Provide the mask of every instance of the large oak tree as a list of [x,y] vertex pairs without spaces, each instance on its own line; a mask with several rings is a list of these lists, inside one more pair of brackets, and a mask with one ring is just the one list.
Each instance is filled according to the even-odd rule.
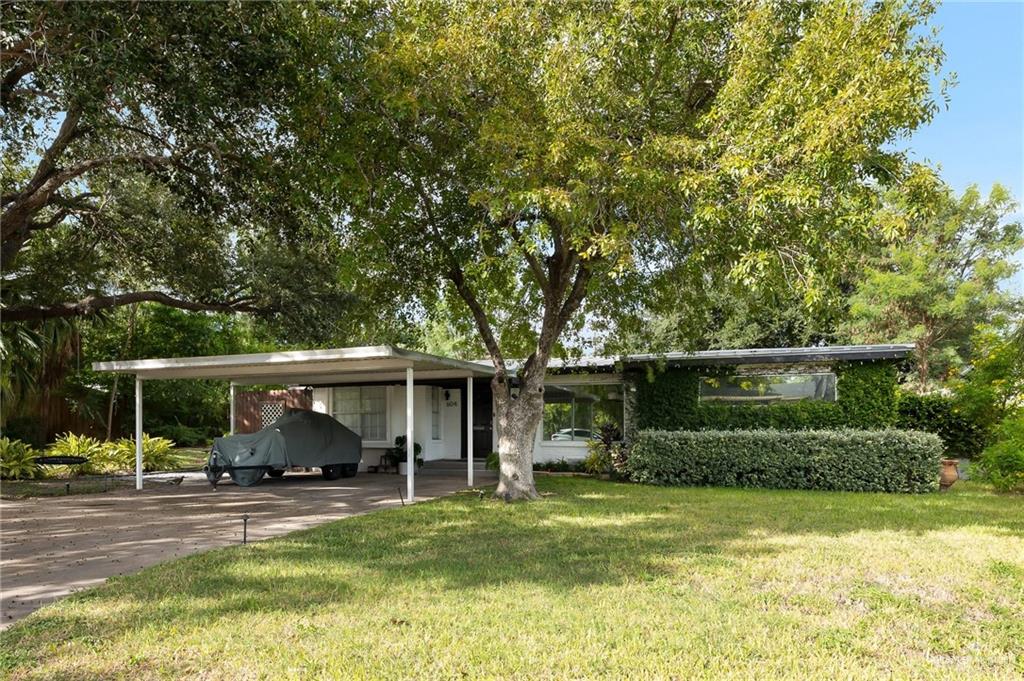
[[3,142],[2,216],[3,322],[21,322],[81,316],[148,300],[188,310],[243,312],[308,319],[337,311],[344,298],[334,275],[337,264],[330,226],[307,188],[296,183],[306,159],[295,142],[304,133],[293,128],[291,117],[300,85],[319,64],[317,22],[308,20],[302,7],[285,3],[4,2],[0,53],[0,132]]
[[360,262],[358,286],[376,294],[382,316],[408,310],[429,316],[449,310],[473,325],[496,371],[492,384],[499,432],[500,478],[497,494],[507,500],[536,496],[531,465],[534,436],[543,415],[544,374],[550,360],[585,319],[620,317],[708,289],[707,282],[724,277],[749,288],[791,287],[811,303],[826,294],[851,250],[886,228],[874,218],[877,184],[899,182],[907,163],[888,144],[928,119],[936,108],[928,81],[939,67],[941,49],[916,29],[931,11],[925,2],[613,2],[393,2],[367,47],[366,71],[325,70],[324,89],[345,94],[335,112],[318,110],[328,120],[322,141],[346,208],[340,224],[352,258]]

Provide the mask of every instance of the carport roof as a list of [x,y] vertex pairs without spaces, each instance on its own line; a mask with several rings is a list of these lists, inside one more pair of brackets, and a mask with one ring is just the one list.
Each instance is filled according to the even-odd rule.
[[93,370],[130,374],[142,379],[214,379],[231,380],[240,384],[278,384],[323,385],[371,381],[404,380],[406,368],[412,368],[418,379],[464,378],[469,376],[490,377],[495,372],[489,364],[454,359],[412,351],[388,345],[375,346],[212,356],[100,362],[93,363]]

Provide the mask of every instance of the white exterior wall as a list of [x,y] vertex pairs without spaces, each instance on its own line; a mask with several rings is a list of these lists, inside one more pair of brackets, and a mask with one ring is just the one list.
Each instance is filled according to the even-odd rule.
[[442,389],[442,435],[445,453],[444,458],[457,459],[461,457],[461,443],[465,433],[461,410],[463,401],[463,389],[448,389],[449,399],[444,401],[444,389]]
[[[458,459],[461,455],[461,389],[449,390],[449,400],[444,402],[442,388],[441,429],[442,440],[432,440],[431,415],[431,386],[417,385],[414,389],[414,407],[415,411],[414,438],[422,447],[422,457],[425,461],[441,459]],[[406,411],[405,410],[405,385],[387,386],[387,424],[388,440],[379,442],[364,441],[360,470],[365,470],[366,465],[377,465],[386,449],[392,447],[395,438],[405,434]],[[331,414],[332,389],[316,387],[313,391],[313,411]]]
[[541,440],[543,428],[539,426],[535,437],[534,462],[542,463],[564,459],[568,461],[581,460],[588,456],[587,442],[573,441],[554,442]]

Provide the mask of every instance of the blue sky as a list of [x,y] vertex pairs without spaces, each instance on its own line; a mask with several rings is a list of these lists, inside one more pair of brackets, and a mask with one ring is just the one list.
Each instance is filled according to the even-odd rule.
[[[1024,198],[1024,1],[1010,2],[946,2],[939,7],[930,23],[941,28],[939,36],[946,53],[944,70],[956,72],[958,85],[950,90],[950,103],[938,112],[932,122],[898,145],[909,149],[916,160],[927,160],[940,167],[943,178],[958,192],[974,182],[985,192],[996,181],[1009,187],[1019,202]],[[1024,272],[1019,272],[1008,287],[1024,294]],[[1017,258],[1024,264],[1024,251]]]

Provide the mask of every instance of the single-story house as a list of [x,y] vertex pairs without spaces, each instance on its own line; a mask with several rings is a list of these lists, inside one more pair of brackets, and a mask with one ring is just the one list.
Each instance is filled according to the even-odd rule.
[[[909,344],[727,350],[585,358],[551,362],[546,383],[543,422],[536,435],[535,461],[585,458],[588,444],[604,427],[628,437],[638,429],[687,429],[855,427],[871,428],[892,425],[896,417],[896,365],[914,350]],[[251,431],[270,423],[290,404],[329,414],[363,437],[363,467],[376,464],[398,435],[406,435],[421,444],[423,460],[465,459],[471,485],[473,461],[482,459],[495,449],[497,439],[490,384],[494,371],[489,361],[466,361],[386,346],[349,348],[204,357],[156,359],[94,363],[94,369],[136,376],[136,432],[141,434],[144,380],[198,378],[228,380],[231,387],[231,432],[236,431],[240,389],[271,384],[289,385],[288,398],[274,396],[248,404],[259,416],[243,420]]]

